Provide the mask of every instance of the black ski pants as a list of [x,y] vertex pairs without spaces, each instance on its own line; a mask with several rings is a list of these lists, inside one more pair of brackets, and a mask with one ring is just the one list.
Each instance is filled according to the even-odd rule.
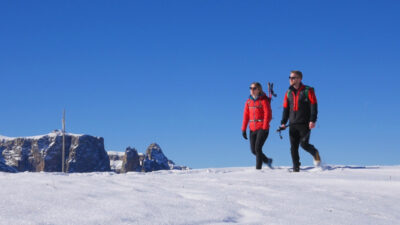
[[250,131],[250,145],[252,153],[256,156],[256,169],[261,169],[262,167],[262,162],[267,163],[268,159],[266,155],[262,152],[262,148],[269,135],[269,130],[266,130],[261,129],[254,131]]
[[310,153],[314,158],[317,150],[313,145],[312,146],[309,142],[311,131],[308,124],[291,124],[289,128],[290,141],[291,145],[291,154],[293,163],[293,167],[300,167],[299,146],[300,144],[302,148],[309,153]]

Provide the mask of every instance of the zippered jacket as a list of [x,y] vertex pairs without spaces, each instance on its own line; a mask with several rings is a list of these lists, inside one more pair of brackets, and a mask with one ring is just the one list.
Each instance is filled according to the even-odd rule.
[[299,89],[297,90],[291,85],[286,93],[284,98],[283,109],[283,113],[282,117],[281,124],[286,124],[289,119],[289,124],[307,124],[310,122],[316,122],[318,114],[318,108],[317,101],[315,93],[314,88],[301,84]]
[[245,103],[243,120],[242,127],[242,131],[245,131],[248,125],[251,131],[255,131],[261,129],[268,130],[269,128],[269,124],[272,118],[272,112],[270,104],[270,100],[264,93],[255,99],[251,96],[249,98]]

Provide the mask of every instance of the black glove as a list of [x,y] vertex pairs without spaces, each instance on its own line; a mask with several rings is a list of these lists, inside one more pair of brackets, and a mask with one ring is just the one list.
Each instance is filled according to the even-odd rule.
[[246,131],[244,131],[242,132],[243,138],[247,140],[247,138],[248,140]]
[[277,130],[277,132],[280,132],[286,129],[287,128],[286,124],[285,127],[280,126]]

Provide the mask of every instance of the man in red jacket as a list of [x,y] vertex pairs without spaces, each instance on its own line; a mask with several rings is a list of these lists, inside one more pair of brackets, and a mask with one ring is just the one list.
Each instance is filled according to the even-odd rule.
[[300,161],[298,149],[299,149],[299,145],[313,156],[315,165],[319,167],[321,159],[318,150],[312,145],[309,142],[311,131],[315,126],[318,112],[317,101],[313,87],[303,85],[302,80],[303,75],[301,71],[292,71],[289,78],[290,82],[290,86],[284,97],[283,112],[281,123],[281,128],[285,129],[287,121],[290,120],[290,127],[289,131],[291,147],[291,152],[293,164],[293,172],[300,172]]
[[268,136],[269,132],[269,124],[272,118],[272,113],[270,105],[270,100],[263,91],[260,83],[255,82],[251,84],[250,89],[251,94],[245,104],[244,112],[244,116],[242,126],[242,132],[243,136],[247,141],[246,129],[249,123],[250,131],[250,144],[252,153],[256,156],[256,169],[262,169],[262,162],[266,163],[272,169],[272,159],[267,157],[262,151],[262,148]]

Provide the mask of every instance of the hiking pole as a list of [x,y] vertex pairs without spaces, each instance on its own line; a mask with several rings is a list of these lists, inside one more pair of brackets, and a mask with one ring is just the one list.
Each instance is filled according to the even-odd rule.
[[280,139],[283,139],[281,132],[286,129],[286,128],[290,126],[291,125],[285,125],[285,127],[279,127],[277,130],[278,134],[279,132]]

